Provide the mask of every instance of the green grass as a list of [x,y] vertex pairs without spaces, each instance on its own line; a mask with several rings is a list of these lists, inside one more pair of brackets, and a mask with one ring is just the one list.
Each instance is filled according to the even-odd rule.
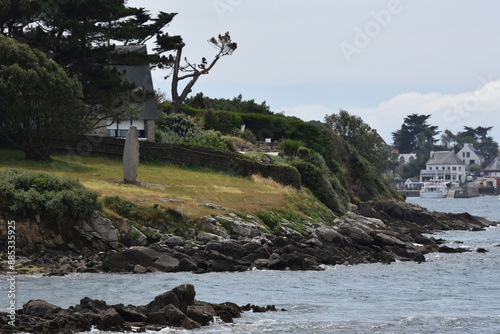
[[[291,217],[313,216],[310,212],[324,211],[324,207],[306,190],[298,190],[255,175],[250,178],[239,177],[208,170],[199,170],[183,168],[165,163],[140,163],[138,170],[138,180],[143,184],[139,186],[123,184],[123,168],[121,160],[103,157],[84,157],[65,155],[53,155],[52,160],[36,162],[25,159],[23,152],[16,150],[0,149],[0,169],[8,167],[42,171],[61,176],[71,177],[78,180],[87,188],[101,195],[100,200],[107,196],[116,196],[142,206],[151,207],[155,205],[181,210],[184,215],[193,218],[211,214],[221,214],[227,211],[200,206],[201,203],[214,203],[242,215],[260,212],[284,212],[284,216]],[[164,202],[165,199],[175,199],[183,203]]]

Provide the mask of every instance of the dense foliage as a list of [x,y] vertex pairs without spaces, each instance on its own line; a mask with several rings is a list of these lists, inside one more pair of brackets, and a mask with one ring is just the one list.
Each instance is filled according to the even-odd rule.
[[410,153],[415,152],[418,147],[423,148],[423,143],[427,143],[431,146],[438,141],[434,137],[439,134],[438,127],[430,125],[427,121],[432,115],[425,115],[411,114],[406,117],[400,129],[393,132],[392,135],[395,148],[401,153]]
[[35,218],[38,214],[42,220],[46,219],[57,224],[57,227],[76,222],[81,219],[88,219],[94,210],[98,208],[97,194],[93,193],[85,188],[78,182],[69,178],[64,178],[41,172],[28,171],[17,169],[5,169],[0,172],[0,207],[8,212],[21,217]]
[[31,49],[28,45],[19,43],[13,39],[0,35],[0,121],[2,125],[0,129],[0,134],[13,145],[23,150],[27,158],[38,160],[47,160],[52,152],[54,136],[80,135],[91,128],[86,107],[83,102],[82,90],[80,84],[67,76],[61,67],[49,59],[40,51]]
[[217,98],[212,98],[205,96],[200,92],[194,96],[186,99],[185,104],[193,108],[209,110],[221,110],[239,113],[252,113],[272,115],[273,114],[265,100],[259,104],[254,101],[254,99],[248,100],[243,100],[243,96],[241,94],[232,99]]

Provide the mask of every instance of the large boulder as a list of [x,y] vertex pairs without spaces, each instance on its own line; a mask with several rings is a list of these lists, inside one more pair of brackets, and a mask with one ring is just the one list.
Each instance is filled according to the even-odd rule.
[[179,271],[179,260],[163,252],[159,252],[153,249],[142,247],[133,247],[113,254],[103,261],[103,269],[112,272],[133,272],[136,265],[139,265],[146,268],[151,267],[164,272],[172,272]]

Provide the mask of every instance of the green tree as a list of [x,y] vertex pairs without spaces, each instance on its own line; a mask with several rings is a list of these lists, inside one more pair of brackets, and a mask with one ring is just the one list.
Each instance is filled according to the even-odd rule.
[[451,131],[447,130],[445,132],[448,136],[453,138],[456,142],[455,148],[455,152],[457,152],[463,147],[465,143],[471,143],[485,158],[487,162],[492,159],[498,155],[498,151],[499,145],[491,136],[488,136],[488,132],[494,127],[485,127],[479,126],[475,128],[467,126],[464,126],[464,130],[454,135]]
[[361,155],[375,166],[379,171],[383,171],[387,166],[387,160],[380,154],[385,144],[377,132],[364,122],[359,116],[351,115],[346,110],[340,110],[338,114],[325,115],[324,121],[335,133],[341,137],[348,143],[352,145]]
[[49,60],[41,51],[31,49],[28,45],[19,43],[13,39],[0,35],[0,119],[1,123],[0,134],[12,144],[24,151],[27,158],[37,160],[48,160],[53,150],[53,141],[55,136],[62,136],[82,134],[89,129],[88,113],[82,100],[83,96],[80,84],[67,76],[61,67],[54,62]]
[[[392,133],[393,141],[394,145],[400,153],[409,153],[414,152],[417,148],[417,138],[420,133],[425,133],[426,139],[427,142],[431,141],[434,143],[438,141],[433,138],[439,134],[438,127],[429,125],[427,121],[432,115],[425,115],[411,114],[406,117],[400,129]],[[431,130],[425,132],[423,132],[427,129]]]
[[[171,47],[183,40],[178,36],[169,36],[161,31],[168,25],[176,14],[159,13],[158,17],[153,17],[143,8],[128,7],[125,0],[69,0],[65,1],[43,0],[32,1],[16,0],[14,1],[0,1],[0,32],[14,38],[46,53],[51,59],[60,64],[69,76],[77,79],[82,85],[85,103],[89,106],[89,119],[94,120],[94,126],[104,119],[117,122],[134,117],[138,111],[130,106],[142,102],[151,97],[135,85],[123,79],[123,73],[117,70],[115,65],[141,65],[148,64],[159,67],[168,66],[172,60],[161,54],[166,51],[165,46]],[[158,51],[150,55],[133,52],[118,52],[114,44],[133,45],[143,44],[155,36],[163,44],[158,46]]]

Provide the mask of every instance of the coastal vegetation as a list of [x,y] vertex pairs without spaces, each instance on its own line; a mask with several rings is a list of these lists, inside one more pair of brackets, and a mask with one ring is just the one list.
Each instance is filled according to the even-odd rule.
[[[98,201],[102,204],[102,211],[111,217],[123,217],[140,222],[148,221],[147,213],[141,219],[137,213],[149,211],[151,215],[162,214],[163,220],[178,217],[178,213],[168,216],[165,212],[172,212],[177,209],[187,221],[193,221],[201,216],[231,212],[246,214],[255,214],[268,211],[276,216],[313,217],[331,217],[329,210],[306,189],[299,190],[289,186],[283,186],[271,180],[256,175],[250,178],[240,177],[204,168],[186,168],[164,163],[141,163],[138,171],[139,179],[143,185],[139,187],[122,183],[123,167],[120,160],[101,157],[73,157],[65,155],[54,155],[51,161],[34,161],[26,160],[21,151],[9,149],[0,149],[0,169],[9,170],[16,168],[31,171],[36,175],[40,172],[48,173],[43,177],[52,179],[51,174],[61,178],[76,180],[92,193],[98,195]],[[206,203],[216,204],[220,208],[201,205]],[[2,209],[10,211],[8,205],[2,205]],[[17,175],[29,175],[21,172]]]

